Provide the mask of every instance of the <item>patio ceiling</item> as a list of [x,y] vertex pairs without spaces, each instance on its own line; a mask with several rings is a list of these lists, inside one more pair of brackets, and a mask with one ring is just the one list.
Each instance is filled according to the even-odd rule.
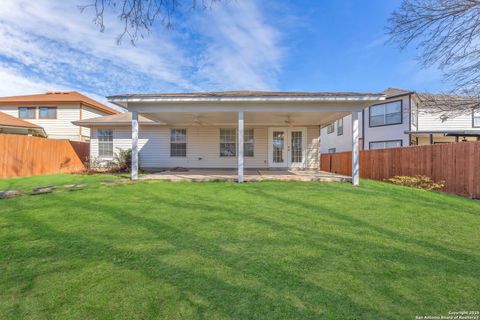
[[[330,122],[348,115],[349,112],[284,112],[260,112],[248,113],[245,113],[245,125],[266,125],[277,126],[326,125]],[[237,112],[219,112],[215,113],[209,112],[202,113],[196,112],[187,112],[183,113],[173,112],[161,112],[159,113],[142,113],[143,116],[166,125],[202,125],[206,126],[211,125],[236,125],[238,121],[238,116]]]

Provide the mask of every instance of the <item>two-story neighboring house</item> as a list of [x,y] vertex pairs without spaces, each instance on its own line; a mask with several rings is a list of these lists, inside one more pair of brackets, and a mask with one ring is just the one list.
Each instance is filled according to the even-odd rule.
[[44,129],[49,138],[60,139],[66,139],[78,141],[88,141],[90,137],[90,132],[88,128],[84,128],[73,125],[71,121],[76,121],[120,113],[120,112],[77,92],[48,92],[43,94],[4,97],[0,97],[0,111],[8,115],[27,121]]
[[[472,110],[466,110],[453,114],[436,110],[431,110],[422,102],[423,96],[412,91],[390,88],[383,92],[387,98],[384,102],[372,105],[365,109],[359,114],[360,145],[363,150],[398,147],[414,145],[420,145],[480,140],[480,109]],[[334,122],[321,129],[320,153],[331,153],[347,151],[351,151],[352,147],[351,126],[351,116],[347,116]]]

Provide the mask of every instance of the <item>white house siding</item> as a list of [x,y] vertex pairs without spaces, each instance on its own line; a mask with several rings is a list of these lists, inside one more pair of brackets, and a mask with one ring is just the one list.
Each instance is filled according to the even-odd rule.
[[[82,120],[87,119],[89,119],[104,116],[109,114],[106,113],[92,108],[84,105],[82,105]],[[82,135],[83,140],[88,140],[90,136],[90,129],[85,127],[81,127],[81,135]],[[80,127],[76,127],[79,128],[80,128]]]
[[403,120],[401,124],[381,126],[377,127],[369,127],[369,108],[366,108],[364,114],[365,114],[364,125],[365,123],[364,133],[365,137],[364,142],[365,150],[369,150],[369,143],[372,142],[378,141],[401,140],[403,146],[409,146],[409,138],[408,134],[403,133],[410,130],[410,114],[409,95],[399,97],[386,100],[390,102],[402,100],[402,120]]
[[[80,104],[57,105],[45,104],[47,106],[57,106],[57,119],[28,119],[24,119],[27,121],[43,127],[49,138],[60,139],[81,140],[80,132],[80,128],[71,122],[80,120]],[[83,105],[82,118],[85,119],[107,115],[108,114],[85,106]],[[1,106],[0,111],[15,117],[18,118],[19,113],[17,108],[24,106],[30,106],[28,105],[17,105],[13,106]],[[90,135],[88,128],[82,128],[82,133],[83,139],[87,139]],[[38,108],[37,110],[37,118],[38,118]]]
[[442,121],[442,113],[440,113],[421,111],[418,118],[419,131],[426,131],[430,130],[434,131],[443,130],[480,130],[480,128],[473,128],[473,115],[471,111],[467,111],[463,114],[457,116],[453,116],[449,115],[447,119]]
[[[343,152],[352,150],[352,117],[353,116],[349,115],[343,118],[343,134],[338,136],[338,129],[336,120],[335,122],[335,131],[329,134],[327,132],[327,127],[321,128],[320,149],[320,153],[328,153],[329,149],[335,148],[335,152]],[[362,114],[360,111],[359,116],[359,128],[360,140],[362,137]]]
[[[170,157],[170,127],[148,126],[141,126],[139,130],[139,155],[140,167],[147,168],[169,168],[179,166],[189,168],[237,168],[237,157],[219,157],[219,131],[221,127],[213,126],[208,127],[200,126],[187,127],[187,157]],[[268,127],[254,127],[254,157],[245,157],[245,168],[268,168]],[[318,127],[307,127],[307,148],[306,161],[309,168],[318,168]],[[131,127],[113,127],[113,134],[114,138],[113,145],[114,151],[131,148]],[[98,158],[98,150],[97,129],[93,129],[91,140],[91,158]]]
[[317,125],[317,127],[307,127],[307,137],[306,160],[306,168],[319,168],[319,151],[320,133],[320,129]]
[[[73,104],[71,105],[63,105],[57,106],[57,119],[24,119],[27,121],[43,127],[49,138],[79,140],[79,127],[72,124],[71,122],[79,120],[80,115],[79,106],[78,104]],[[1,111],[18,118],[18,108],[20,106],[4,107],[0,108]],[[55,105],[47,105],[51,107]],[[37,118],[38,116],[38,108],[37,110]]]

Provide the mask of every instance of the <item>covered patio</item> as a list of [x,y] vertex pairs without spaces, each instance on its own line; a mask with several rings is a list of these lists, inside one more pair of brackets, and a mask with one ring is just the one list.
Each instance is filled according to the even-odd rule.
[[[192,155],[178,160],[179,166],[186,166],[189,170],[200,169],[215,169],[220,171],[190,171],[190,179],[215,179],[234,180],[239,182],[277,178],[281,180],[288,179],[308,180],[337,179],[347,181],[344,177],[335,177],[330,174],[318,172],[319,158],[320,128],[348,115],[352,114],[352,177],[348,180],[357,186],[359,182],[359,128],[358,117],[361,110],[371,104],[385,99],[384,94],[356,93],[345,92],[331,93],[233,91],[233,92],[159,94],[136,94],[112,96],[108,100],[131,111],[132,180],[138,179],[139,161],[139,151],[146,145],[138,146],[140,140],[139,115],[172,130],[168,139],[174,140],[171,135],[179,133],[185,148],[193,150]],[[246,154],[254,150],[246,149],[246,128],[257,132],[262,137],[256,137],[255,158]],[[149,178],[182,179],[182,173],[164,171]],[[164,160],[171,168],[173,163],[171,148],[169,158]]]

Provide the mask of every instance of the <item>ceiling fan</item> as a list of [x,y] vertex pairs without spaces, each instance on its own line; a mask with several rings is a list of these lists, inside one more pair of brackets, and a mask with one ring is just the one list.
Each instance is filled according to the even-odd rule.
[[284,121],[285,123],[286,124],[290,127],[294,125],[294,121],[292,120],[290,115],[288,115],[286,120]]
[[201,120],[199,116],[195,116],[194,121],[193,119],[193,124],[199,126],[207,125],[209,124]]

